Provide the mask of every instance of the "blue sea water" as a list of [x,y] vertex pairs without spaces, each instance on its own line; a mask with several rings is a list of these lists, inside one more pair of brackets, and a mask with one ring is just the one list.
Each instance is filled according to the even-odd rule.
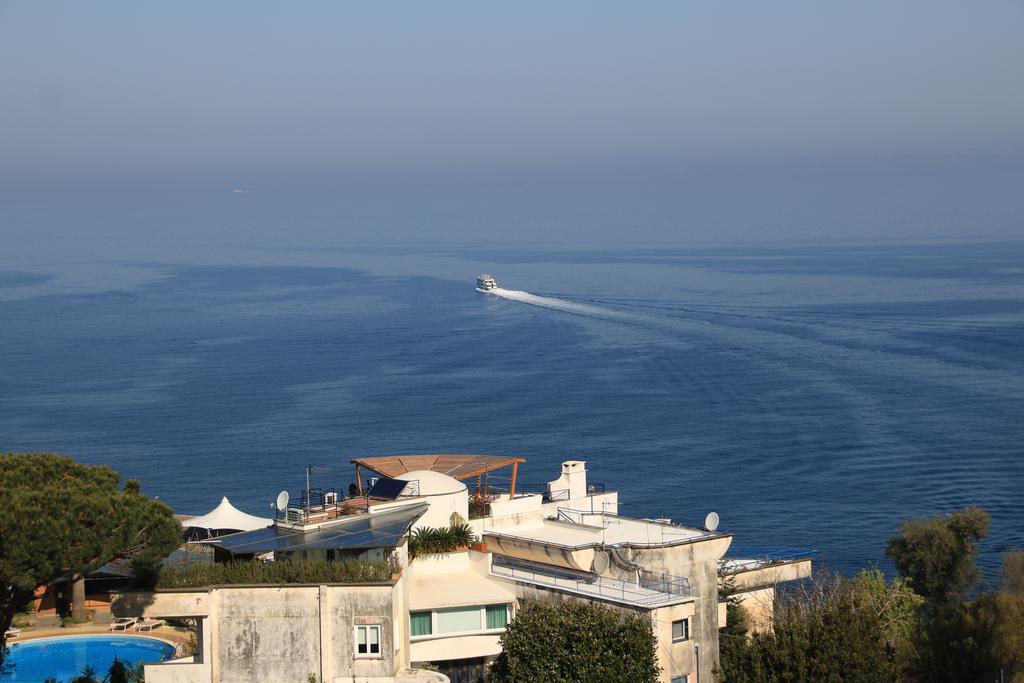
[[[0,449],[65,452],[87,462],[109,464],[182,513],[204,513],[226,495],[246,512],[265,514],[279,489],[301,489],[306,464],[325,466],[313,483],[344,488],[353,480],[352,456],[463,451],[526,456],[519,480],[539,484],[555,477],[562,459],[585,459],[591,478],[619,491],[623,512],[697,525],[713,509],[741,546],[813,546],[822,562],[847,572],[884,559],[884,544],[903,518],[941,513],[969,504],[984,506],[993,517],[981,563],[994,578],[1002,550],[1024,544],[1024,242],[946,244],[697,248],[329,246],[236,251],[226,245],[197,259],[85,260],[56,267],[9,268],[0,274]],[[475,293],[472,280],[481,271],[491,272],[507,292],[502,296]]]

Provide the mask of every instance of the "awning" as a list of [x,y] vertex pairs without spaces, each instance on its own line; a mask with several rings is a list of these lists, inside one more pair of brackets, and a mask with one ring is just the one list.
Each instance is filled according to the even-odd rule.
[[260,554],[268,552],[287,552],[320,549],[364,549],[397,546],[414,522],[426,512],[428,503],[422,502],[384,512],[358,514],[310,531],[306,531],[276,526],[221,537],[213,543],[233,554]]
[[183,528],[187,529],[192,528],[208,530],[222,530],[249,531],[266,527],[272,523],[271,519],[254,516],[237,509],[229,501],[225,496],[218,506],[209,512],[203,515],[186,519],[181,522]]
[[464,480],[515,464],[525,462],[524,458],[512,456],[497,455],[432,454],[428,455],[400,455],[358,458],[350,461],[358,466],[363,467],[386,477],[395,478],[408,472],[426,470],[437,472],[459,480]]

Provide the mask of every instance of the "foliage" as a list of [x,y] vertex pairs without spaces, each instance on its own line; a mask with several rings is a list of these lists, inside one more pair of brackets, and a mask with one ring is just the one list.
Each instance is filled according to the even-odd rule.
[[115,654],[115,660],[110,667],[106,679],[106,683],[130,683],[129,678],[131,670],[125,663],[118,659]]
[[992,595],[982,595],[976,600],[945,608],[939,612],[925,614],[916,645],[916,657],[909,671],[914,678],[931,683],[957,683],[961,681],[984,681],[999,680],[999,664],[996,653],[996,633],[998,617]]
[[414,557],[418,555],[452,552],[459,548],[467,546],[476,540],[470,526],[464,522],[453,521],[451,525],[439,528],[423,527],[416,529],[409,535],[408,548],[410,555]]
[[932,681],[949,681],[998,679],[1000,666],[998,646],[999,602],[993,595],[982,594],[972,601],[967,600],[980,576],[976,561],[979,540],[986,537],[990,518],[986,511],[976,507],[967,507],[944,516],[903,521],[899,535],[888,540],[887,553],[914,590],[923,597],[920,626],[914,638],[913,655],[906,674],[912,679]]
[[551,683],[567,683],[579,681],[591,681],[640,683],[657,680],[661,669],[657,663],[655,637],[650,619],[631,613],[624,615],[600,604],[570,601],[555,604],[526,601],[501,637],[502,652],[490,669],[491,678],[499,683],[518,681],[545,681]]
[[160,560],[180,544],[181,528],[169,507],[142,494],[137,482],[128,481],[119,489],[120,476],[108,467],[81,465],[70,458],[51,454],[0,454],[0,578],[0,635],[8,628],[15,611],[29,599],[36,587],[64,576],[88,574],[118,556],[152,562]]
[[990,518],[987,512],[978,507],[967,507],[943,517],[939,516],[929,519],[915,519],[904,521],[900,527],[900,535],[889,539],[886,555],[891,558],[902,575],[908,579],[914,591],[924,598],[926,608],[933,611],[940,610],[945,606],[955,606],[964,599],[981,576],[975,562],[978,551],[978,541],[987,535]]
[[1002,587],[995,597],[999,620],[997,628],[997,653],[1001,664],[1009,673],[1011,683],[1024,683],[1024,550],[1016,550],[1005,553],[1003,560],[1003,578]]
[[808,582],[792,593],[783,594],[776,602],[774,630],[750,634],[749,638],[735,637],[720,651],[720,678],[731,683],[753,683],[763,681],[879,682],[899,680],[910,649],[907,638],[914,630],[916,622],[915,609],[919,600],[903,581],[886,582],[880,571],[870,570],[849,579],[838,576],[828,576]]
[[157,588],[192,588],[231,584],[297,584],[342,583],[376,583],[390,580],[393,568],[388,562],[347,561],[343,562],[320,560],[262,562],[257,560],[212,564],[201,564],[163,568],[158,575]]
[[71,679],[70,683],[98,683],[96,677],[97,671],[92,667],[87,665],[81,670],[81,674],[75,678]]
[[[718,574],[719,578],[719,597],[726,602],[726,626],[719,630],[719,648],[720,660],[730,662],[737,661],[746,646],[750,631],[746,610],[740,606],[740,602],[737,596],[738,589],[736,585],[735,575],[727,571],[727,564],[724,559],[719,562]],[[722,675],[720,668],[715,675]]]

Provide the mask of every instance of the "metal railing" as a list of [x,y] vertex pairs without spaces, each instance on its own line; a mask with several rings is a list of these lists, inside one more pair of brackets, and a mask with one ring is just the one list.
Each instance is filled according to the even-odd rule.
[[311,518],[331,518],[347,514],[355,514],[361,511],[360,508],[365,508],[365,504],[359,505],[352,505],[357,501],[363,503],[366,499],[362,497],[347,497],[333,489],[315,488],[308,491],[304,490],[291,499],[286,509],[274,508],[274,520],[296,524],[307,524]]
[[682,584],[674,583],[659,584],[655,581],[650,587],[591,573],[580,572],[498,555],[493,555],[491,574],[527,583],[597,597],[633,605],[652,607],[677,602],[680,597],[691,597],[687,581],[685,585],[685,593],[659,590],[657,586],[672,587],[680,591]]
[[816,554],[816,550],[804,547],[785,547],[781,548],[758,546],[732,546],[728,550],[724,559],[737,566],[764,566],[789,562],[798,560],[807,559]]
[[639,571],[639,585],[650,590],[682,596],[691,596],[691,587],[688,578],[676,576],[664,573],[645,570]]
[[[570,500],[569,489],[563,489],[550,492],[548,483],[524,482],[517,482],[515,489],[516,494],[533,494],[542,495],[545,503],[550,502]],[[479,487],[473,495],[478,495],[486,497],[495,497],[508,494],[511,489],[511,480],[504,478],[493,477]],[[604,483],[587,483],[586,495],[602,494],[606,492],[606,487]]]

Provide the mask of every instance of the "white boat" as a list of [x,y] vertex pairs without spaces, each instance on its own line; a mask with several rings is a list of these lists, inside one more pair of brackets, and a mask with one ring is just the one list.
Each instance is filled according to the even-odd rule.
[[496,289],[497,285],[493,277],[487,274],[482,274],[476,278],[476,291],[484,293]]

